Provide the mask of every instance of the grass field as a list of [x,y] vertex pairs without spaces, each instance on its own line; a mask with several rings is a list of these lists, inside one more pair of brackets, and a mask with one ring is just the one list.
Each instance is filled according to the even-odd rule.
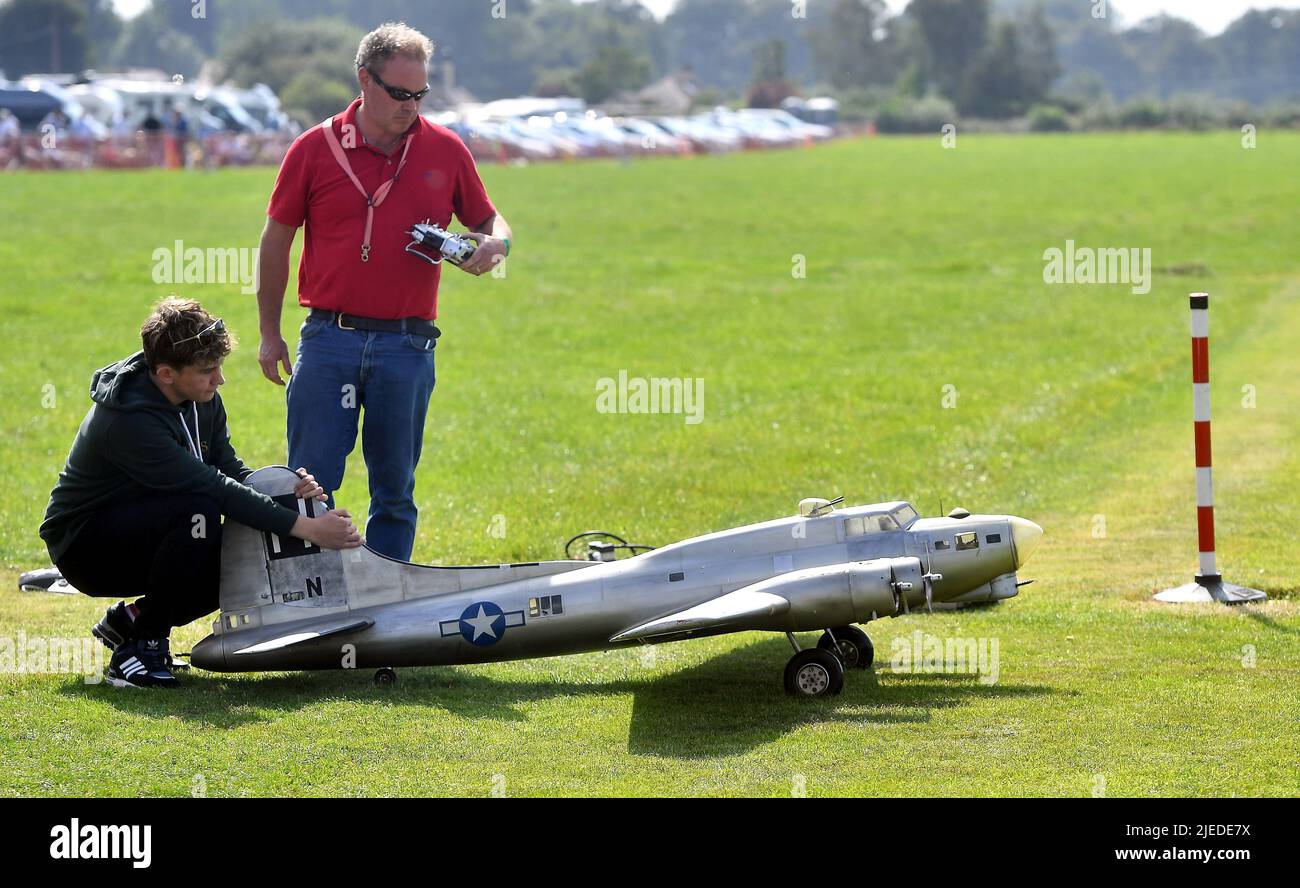
[[[0,674],[0,795],[792,795],[1297,795],[1300,787],[1300,228],[1300,135],[1262,133],[1253,151],[1228,134],[963,136],[953,150],[933,138],[848,141],[795,152],[483,169],[489,189],[517,235],[505,279],[469,278],[447,267],[441,297],[438,375],[416,489],[422,516],[415,560],[448,564],[555,558],[568,535],[597,526],[652,544],[791,513],[802,496],[843,494],[850,504],[907,498],[925,515],[954,507],[1026,516],[1045,527],[1046,540],[1021,574],[1038,581],[999,607],[891,619],[869,626],[882,664],[831,701],[795,702],[781,692],[784,639],[751,633],[654,648],[479,667],[404,670],[394,689],[376,690],[368,673],[193,674],[178,693],[125,693],[63,674]],[[151,303],[173,290],[202,299],[242,336],[223,389],[239,453],[252,465],[283,462],[283,393],[258,373],[255,299],[234,285],[156,285],[150,276],[155,248],[256,246],[273,168],[190,175],[160,172],[5,176],[0,221],[0,638],[85,635],[106,601],[16,592],[17,572],[47,563],[36,526],[83,413],[90,372],[138,348],[137,330]],[[1219,558],[1227,579],[1269,591],[1269,604],[1245,609],[1152,604],[1151,593],[1189,580],[1196,567],[1187,298],[1191,290],[1210,291]],[[704,422],[689,426],[680,415],[608,415],[595,411],[596,380],[619,374],[704,379]],[[965,674],[896,674],[887,667],[892,643],[916,633],[998,639],[1001,675],[994,685]],[[1045,285],[1043,251],[1077,246],[1150,248],[1154,275],[1147,295],[1124,285]],[[339,503],[365,514],[365,467],[355,453]],[[201,622],[177,631],[174,648],[185,650],[208,630]],[[283,325],[292,346],[301,312],[290,305]]]

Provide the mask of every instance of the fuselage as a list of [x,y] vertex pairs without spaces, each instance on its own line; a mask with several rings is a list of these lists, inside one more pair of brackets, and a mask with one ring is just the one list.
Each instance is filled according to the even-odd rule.
[[[610,641],[624,630],[761,582],[815,568],[903,559],[930,579],[909,585],[892,606],[848,618],[856,623],[923,605],[927,582],[934,601],[988,601],[1016,595],[1016,573],[1042,534],[1037,525],[1014,516],[990,515],[921,519],[906,502],[839,508],[817,517],[792,516],[695,537],[615,562],[552,562],[501,566],[501,582],[492,582],[495,568],[444,568],[391,560],[368,550],[321,552],[276,564],[276,569],[303,572],[303,581],[272,581],[269,593],[239,597],[240,607],[227,609],[226,573],[223,569],[223,614],[215,632],[193,650],[197,666],[226,671],[432,665],[488,662],[585,652],[638,643]],[[758,627],[792,632],[825,626],[816,622],[825,609],[811,613],[794,606],[780,621]],[[693,637],[737,630],[723,626],[682,636]],[[341,631],[358,620],[370,622],[364,628]],[[324,595],[322,585],[343,585]]]

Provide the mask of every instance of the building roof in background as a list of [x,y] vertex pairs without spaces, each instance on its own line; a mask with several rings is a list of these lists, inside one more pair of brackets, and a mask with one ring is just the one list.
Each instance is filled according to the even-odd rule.
[[605,112],[612,115],[635,115],[652,114],[679,115],[689,112],[699,89],[693,75],[687,71],[682,71],[667,76],[639,90],[618,92],[600,105]]

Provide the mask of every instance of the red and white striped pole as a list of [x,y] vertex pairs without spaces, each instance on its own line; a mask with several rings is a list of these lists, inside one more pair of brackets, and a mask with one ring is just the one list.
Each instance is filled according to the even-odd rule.
[[1199,557],[1199,571],[1193,583],[1160,592],[1154,598],[1167,602],[1215,601],[1234,604],[1265,600],[1267,596],[1261,591],[1224,583],[1217,567],[1215,544],[1212,473],[1208,330],[1208,293],[1194,293],[1190,295],[1197,520]]
[[1191,319],[1193,396],[1199,565],[1200,571],[1196,578],[1197,583],[1203,585],[1222,582],[1216,564],[1214,531],[1211,444],[1211,422],[1208,343],[1209,322],[1208,313],[1208,293],[1194,293],[1190,295]]

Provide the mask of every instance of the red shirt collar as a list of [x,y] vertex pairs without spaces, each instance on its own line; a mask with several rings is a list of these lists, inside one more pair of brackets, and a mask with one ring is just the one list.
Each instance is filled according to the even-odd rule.
[[[350,125],[354,127],[358,138],[353,148],[357,149],[367,147],[375,151],[379,150],[367,144],[361,135],[361,131],[356,121],[357,111],[362,103],[362,96],[357,96],[343,113],[342,117],[341,126],[336,126],[341,137],[343,131],[341,127]],[[405,139],[411,137],[419,130],[423,116],[417,113],[416,118],[405,132],[403,139],[396,144],[394,152],[401,148]]]

